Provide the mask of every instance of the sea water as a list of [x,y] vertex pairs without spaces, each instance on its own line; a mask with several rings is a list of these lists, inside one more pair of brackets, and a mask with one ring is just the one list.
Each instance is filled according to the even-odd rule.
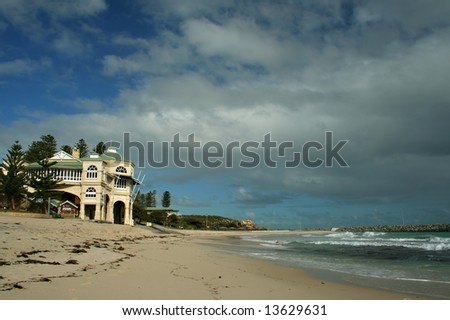
[[379,280],[396,280],[390,283],[391,287],[384,285],[388,290],[394,287],[405,287],[401,291],[406,291],[425,294],[441,298],[450,298],[450,232],[432,233],[380,232],[335,232],[327,234],[256,235],[242,237],[244,243],[239,250],[244,255],[271,260],[284,264],[309,270],[334,272],[339,274],[363,277],[367,279],[379,279],[373,283],[387,283]]

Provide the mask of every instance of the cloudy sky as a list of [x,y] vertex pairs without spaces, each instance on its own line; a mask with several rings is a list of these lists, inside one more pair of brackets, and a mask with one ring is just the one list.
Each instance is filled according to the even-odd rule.
[[[99,141],[122,141],[124,132],[129,132],[132,141],[155,142],[155,157],[160,156],[161,141],[171,142],[177,132],[184,141],[192,132],[201,145],[214,140],[225,148],[229,142],[262,142],[267,133],[276,143],[291,142],[293,146],[281,157],[271,154],[277,165],[276,169],[262,165],[245,169],[237,167],[197,168],[153,168],[147,165],[137,170],[146,175],[142,192],[171,190],[174,207],[185,213],[216,214],[256,221],[257,225],[274,228],[327,227],[343,225],[437,223],[450,223],[450,19],[450,2],[417,0],[379,1],[299,1],[175,1],[39,0],[1,0],[0,8],[0,157],[17,138],[25,148],[44,134],[53,134],[60,145],[73,145],[83,137],[91,148]],[[340,140],[349,140],[339,152],[350,167],[341,168],[335,160],[331,166],[285,168],[283,160],[292,159],[292,152],[301,152],[303,144],[313,140],[325,146],[326,131],[333,132],[334,145]],[[251,159],[234,152],[233,164]],[[323,149],[309,155],[312,160],[323,158]],[[138,161],[137,148],[131,150],[131,159]],[[263,148],[252,148],[253,154],[262,154]]]

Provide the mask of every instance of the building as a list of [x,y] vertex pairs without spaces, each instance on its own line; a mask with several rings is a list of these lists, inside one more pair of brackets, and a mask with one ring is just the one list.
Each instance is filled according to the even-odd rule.
[[166,207],[161,208],[157,207],[147,207],[144,209],[147,215],[150,215],[154,213],[161,213],[167,215],[165,216],[169,216],[177,213],[180,210],[176,210],[172,208]]
[[[123,159],[116,149],[109,148],[104,154],[91,153],[88,157],[79,158],[76,148],[71,155],[63,151],[58,152],[49,160],[57,163],[48,169],[56,178],[60,180],[61,202],[69,201],[79,209],[79,218],[84,219],[102,221],[119,224],[133,225],[132,212],[136,187],[141,183],[134,176],[135,165],[130,161]],[[42,174],[42,167],[37,163],[31,163],[26,168],[28,174]]]
[[70,201],[69,200],[63,201],[65,202],[60,203],[58,207],[60,215],[63,217],[68,217],[72,216],[75,217],[79,215],[79,207]]

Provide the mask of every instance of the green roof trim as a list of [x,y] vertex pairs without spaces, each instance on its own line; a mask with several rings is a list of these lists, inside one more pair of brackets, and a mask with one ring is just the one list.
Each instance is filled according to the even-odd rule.
[[[62,162],[57,162],[49,168],[52,169],[77,169],[81,170],[83,166],[81,162],[68,162],[60,161]],[[35,162],[30,164],[26,167],[26,170],[39,169],[43,168],[42,167],[42,166]]]
[[145,211],[148,212],[179,212],[179,210],[176,210],[172,208],[156,207],[145,207]]

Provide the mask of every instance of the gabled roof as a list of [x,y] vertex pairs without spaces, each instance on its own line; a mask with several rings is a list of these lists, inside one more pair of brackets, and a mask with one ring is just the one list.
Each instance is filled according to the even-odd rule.
[[61,206],[67,203],[74,207],[78,209],[78,206],[71,202],[72,201],[67,200],[63,202],[59,205]]
[[[56,164],[52,165],[51,168],[54,169],[82,169],[82,161],[78,158],[71,155],[66,152],[61,150],[54,154],[53,157],[49,158],[50,163],[51,162],[56,162]],[[30,163],[26,168],[27,169],[39,169],[43,167],[39,164],[40,163],[35,162],[34,163]]]
[[64,151],[61,150],[54,154],[53,157],[50,158],[50,160],[60,161],[61,160],[74,160],[80,162],[82,161],[80,159],[73,156]]

